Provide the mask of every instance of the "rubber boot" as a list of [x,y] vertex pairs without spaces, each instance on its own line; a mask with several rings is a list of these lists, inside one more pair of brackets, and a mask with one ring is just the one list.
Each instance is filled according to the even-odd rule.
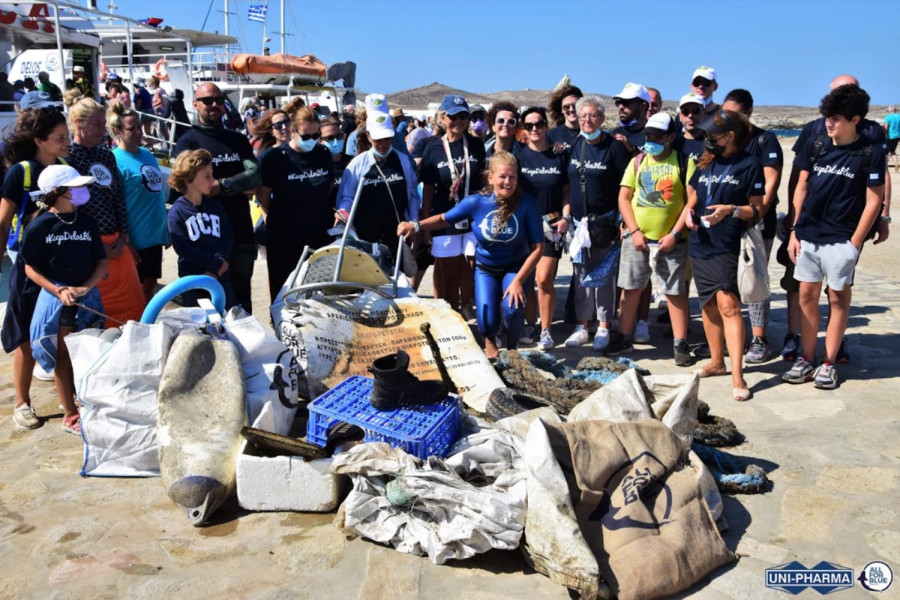
[[441,380],[426,380],[422,381],[408,371],[409,363],[409,355],[404,351],[400,350],[396,354],[392,354],[376,359],[368,370],[374,375],[374,382],[370,400],[371,405],[379,410],[393,410],[404,406],[432,404],[446,399],[448,392],[448,386]]

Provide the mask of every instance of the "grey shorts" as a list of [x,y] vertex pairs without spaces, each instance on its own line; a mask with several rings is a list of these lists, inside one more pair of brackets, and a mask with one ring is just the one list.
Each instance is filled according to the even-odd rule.
[[849,240],[841,243],[825,244],[815,244],[801,239],[801,248],[794,271],[794,278],[800,282],[817,283],[827,280],[828,287],[836,291],[842,291],[845,286],[852,285],[859,252]]
[[626,290],[643,289],[650,280],[652,275],[656,275],[656,283],[660,292],[666,295],[682,295],[687,293],[686,276],[686,267],[688,260],[688,245],[686,241],[676,244],[675,248],[668,254],[659,252],[659,245],[652,242],[648,243],[649,251],[637,251],[630,238],[623,241],[619,269],[618,286]]

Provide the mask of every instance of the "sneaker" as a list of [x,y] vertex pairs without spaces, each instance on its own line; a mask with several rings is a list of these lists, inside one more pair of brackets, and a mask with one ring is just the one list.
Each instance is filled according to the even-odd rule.
[[598,327],[592,343],[592,347],[594,351],[600,352],[604,350],[608,347],[610,340],[610,331],[606,328]]
[[638,320],[635,329],[633,340],[633,342],[645,344],[650,342],[651,338],[649,330],[649,323],[644,320]]
[[13,415],[13,419],[17,429],[21,430],[28,429],[34,429],[40,427],[41,422],[30,405],[26,404],[22,404],[14,409]]
[[782,375],[782,379],[787,382],[795,384],[804,383],[813,380],[817,365],[801,356],[797,358],[792,368]]
[[538,343],[538,347],[540,350],[547,351],[552,350],[555,346],[554,341],[548,329],[542,329]]
[[565,344],[566,347],[577,347],[586,343],[589,339],[589,335],[587,331],[584,327],[579,325],[571,335],[566,339]]
[[826,362],[819,366],[814,373],[814,387],[821,389],[834,389],[838,387],[838,378],[836,368],[832,365]]
[[744,356],[745,361],[750,364],[758,364],[768,361],[772,356],[772,352],[765,338],[754,336],[748,349]]
[[784,340],[783,348],[780,355],[784,361],[796,361],[800,351],[800,335],[788,333],[785,337]]
[[689,346],[686,341],[682,341],[673,347],[674,351],[674,359],[676,366],[690,366],[693,362],[693,358],[690,352]]
[[693,351],[694,356],[698,358],[709,358],[711,357],[709,345],[705,341],[695,347]]
[[849,363],[851,358],[849,353],[846,348],[846,338],[843,338],[840,346],[837,353],[836,358],[836,363],[844,364]]
[[45,370],[38,364],[36,362],[33,371],[33,377],[39,380],[44,381],[54,381],[54,372]]
[[518,340],[519,343],[524,344],[530,344],[534,343],[537,336],[537,329],[535,325],[526,324],[522,331]]
[[617,331],[609,340],[604,352],[605,355],[616,356],[634,351],[632,340]]

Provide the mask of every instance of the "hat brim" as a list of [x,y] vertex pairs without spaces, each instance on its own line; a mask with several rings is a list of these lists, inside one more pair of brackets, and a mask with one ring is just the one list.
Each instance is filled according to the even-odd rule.
[[454,106],[444,111],[447,115],[455,115],[463,112],[472,114],[468,107],[461,106]]
[[20,110],[37,110],[50,107],[60,109],[62,104],[54,101],[41,101],[39,102],[31,103],[26,106],[20,106]]
[[395,133],[393,129],[382,127],[375,127],[371,128],[367,127],[367,132],[372,140],[381,140],[390,138],[394,138]]
[[648,135],[667,135],[670,133],[669,131],[654,127],[645,127],[642,131],[643,134]]
[[59,183],[57,187],[64,186],[69,188],[82,187],[90,184],[94,182],[95,178],[92,176],[85,176],[81,176],[75,177],[64,182]]
[[715,114],[709,116],[696,127],[708,134],[722,134],[731,131],[732,129],[726,126],[722,126],[715,123]]

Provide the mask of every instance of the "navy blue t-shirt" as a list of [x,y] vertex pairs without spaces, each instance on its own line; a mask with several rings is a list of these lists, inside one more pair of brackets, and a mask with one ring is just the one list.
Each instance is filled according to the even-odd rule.
[[[743,151],[734,156],[717,158],[703,170],[696,169],[688,184],[696,191],[698,200],[694,210],[694,221],[699,225],[700,218],[706,214],[706,207],[712,205],[731,205],[744,206],[749,204],[749,197],[764,195],[764,178],[761,164],[758,158]],[[702,225],[695,231],[691,231],[689,241],[689,252],[691,257],[706,258],[721,254],[738,254],[741,237],[746,228],[747,222],[736,218],[728,217],[706,229]]]
[[167,227],[172,244],[178,256],[177,264],[179,278],[188,275],[203,274],[207,271],[215,273],[229,257],[233,248],[233,234],[230,222],[224,209],[219,201],[204,197],[200,205],[196,206],[182,196],[177,199],[169,211],[167,218]]
[[562,124],[548,131],[547,136],[548,141],[552,146],[557,142],[561,142],[566,145],[565,150],[569,150],[580,137],[580,129],[571,129]]
[[688,156],[696,163],[702,155],[704,150],[704,135],[694,139],[689,139],[685,138],[682,130],[674,139],[672,148]]
[[605,132],[596,145],[588,144],[583,138],[577,141],[569,154],[567,170],[570,186],[570,207],[573,218],[581,220],[584,216],[584,203],[582,197],[580,169],[583,163],[585,169],[588,213],[601,215],[613,210],[618,210],[618,196],[620,185],[624,171],[631,159],[630,154],[623,144]]
[[[783,168],[783,152],[780,144],[773,133],[753,125],[750,139],[745,147],[746,152],[759,158],[762,166],[779,169]],[[776,236],[777,220],[777,206],[779,201],[776,188],[774,202],[768,213],[764,217],[762,234],[764,239],[772,239]]]
[[[450,198],[450,189],[452,182],[451,171],[441,137],[432,137],[424,148],[420,170],[420,179],[423,184],[436,186],[431,208],[431,215],[422,215],[422,218],[447,212],[458,201]],[[483,142],[476,137],[466,134],[468,147],[470,170],[468,189],[469,194],[473,194],[483,187],[482,176],[487,161]],[[460,179],[458,190],[458,198],[464,197],[466,192],[466,181],[464,161],[464,148],[462,139],[449,144],[455,167]],[[449,228],[442,231],[435,231],[434,236],[464,233],[470,229]]]
[[496,221],[498,214],[498,203],[494,195],[471,194],[445,214],[445,219],[451,224],[468,218],[473,223],[473,232],[477,241],[475,258],[476,264],[492,268],[518,268],[530,253],[532,244],[543,242],[543,234],[540,214],[535,199],[527,194],[523,194],[517,208],[502,228],[498,228]]
[[331,197],[332,206],[337,206],[337,195],[343,174],[350,161],[350,158],[343,154],[338,161],[333,161],[334,172],[333,177],[333,187]]
[[646,141],[646,135],[643,127],[636,131],[629,129],[621,125],[611,132],[612,135],[623,134],[631,145],[638,151]]
[[[866,189],[885,185],[885,153],[881,146],[862,135],[854,143],[835,147],[829,137],[823,146],[824,153],[810,170],[809,157],[815,138],[810,139],[799,154],[799,168],[808,172],[808,192],[796,223],[796,234],[798,239],[825,244],[845,242],[851,238],[859,222],[866,204]],[[863,171],[863,150],[867,145],[872,147],[868,174]]]
[[564,201],[563,192],[564,187],[568,182],[568,174],[565,153],[555,154],[551,147],[542,152],[534,150],[527,146],[522,146],[516,155],[519,165],[518,184],[526,194],[533,196],[537,201],[538,210],[543,214],[561,212]]
[[[396,152],[391,152],[383,163],[378,164],[384,177],[379,172],[375,162],[363,176],[363,187],[354,220],[354,226],[360,238],[367,241],[386,244],[393,253],[397,248],[397,226],[403,219],[408,206],[408,183],[399,157]],[[385,183],[385,178],[390,186],[390,194]]]
[[272,190],[272,196],[266,222],[266,242],[285,245],[321,247],[331,240],[325,233],[334,223],[334,205],[331,194],[334,177],[334,161],[329,151],[323,146],[318,144],[309,152],[297,152],[286,143],[267,152],[261,162],[262,185]]
[[[806,145],[808,141],[813,140],[822,134],[826,134],[825,117],[821,117],[805,124],[791,150],[795,153],[793,164],[796,166],[803,166],[799,161],[799,155],[801,151]],[[869,119],[862,118],[857,126],[857,132],[872,141],[881,146],[883,150],[887,150],[887,138],[882,126],[878,123]]]
[[79,212],[71,213],[55,213],[47,212],[37,217],[26,227],[21,247],[21,255],[26,265],[30,266],[54,283],[75,287],[82,286],[92,275],[98,262],[107,257],[97,222],[88,214]]

